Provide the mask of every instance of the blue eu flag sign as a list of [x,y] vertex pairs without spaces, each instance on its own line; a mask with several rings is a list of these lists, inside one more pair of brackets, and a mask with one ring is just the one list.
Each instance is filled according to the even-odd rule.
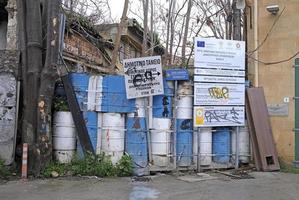
[[203,41],[197,41],[197,47],[205,47],[205,42]]

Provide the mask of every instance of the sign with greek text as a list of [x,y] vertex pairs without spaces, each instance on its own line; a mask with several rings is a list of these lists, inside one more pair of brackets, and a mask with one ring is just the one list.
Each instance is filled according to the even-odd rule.
[[221,76],[234,76],[245,77],[245,71],[243,70],[229,70],[225,69],[227,70],[219,69],[207,69],[195,68],[194,70],[194,74],[199,75],[204,75]]
[[245,70],[245,41],[224,40],[212,38],[195,38],[195,52],[194,68],[217,68],[226,69],[241,70]]
[[127,59],[123,60],[124,71],[126,90],[126,94],[128,99],[164,94],[163,83],[163,79],[161,63],[161,56],[153,56],[151,57],[143,57],[139,58]]
[[198,106],[194,107],[194,126],[197,127],[208,127],[227,126],[244,126],[245,116],[244,106],[239,106],[241,107],[235,106]]
[[223,106],[226,105],[244,105],[245,99],[245,85],[243,84],[232,84],[212,83],[194,83],[194,105],[204,106],[205,105],[214,105],[212,106],[219,105]]
[[245,83],[245,77],[238,77],[222,76],[211,76],[199,75],[195,75],[194,77],[194,81],[198,82],[202,82],[219,83]]

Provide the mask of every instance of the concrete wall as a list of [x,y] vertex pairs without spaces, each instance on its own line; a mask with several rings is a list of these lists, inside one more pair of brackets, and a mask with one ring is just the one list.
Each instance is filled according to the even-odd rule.
[[[290,162],[294,160],[294,120],[294,100],[293,100],[295,88],[294,71],[293,67],[295,59],[295,57],[286,62],[282,62],[278,64],[268,65],[259,62],[258,65],[258,75],[257,75],[254,67],[255,61],[249,58],[248,62],[249,62],[248,76],[256,85],[264,88],[267,102],[268,105],[287,104],[288,114],[283,116],[272,115],[271,120],[272,128],[279,156],[285,160]],[[262,46],[258,50],[258,59],[261,61],[266,63],[279,61],[287,59],[294,55],[299,49],[299,4],[298,0],[290,0],[286,1],[282,0],[258,0],[258,21],[257,25],[258,35],[258,44],[261,44],[264,39],[267,38]],[[248,25],[248,47],[249,53],[254,47],[254,18],[248,14],[248,16],[252,18],[253,26]],[[266,9],[267,6],[272,4],[278,4],[280,8],[279,14],[275,15],[270,14]],[[276,20],[277,21],[273,28],[272,32],[269,31]],[[289,98],[289,102],[283,101]],[[281,13],[284,8],[285,9],[281,15]]]

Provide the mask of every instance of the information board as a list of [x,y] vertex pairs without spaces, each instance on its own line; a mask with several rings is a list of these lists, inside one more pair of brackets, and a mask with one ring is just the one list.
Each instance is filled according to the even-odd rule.
[[244,122],[245,112],[244,106],[237,107],[235,106],[198,106],[194,107],[194,123],[195,127],[207,127],[226,126],[244,126]]
[[228,69],[241,70],[245,70],[245,42],[243,41],[228,40],[224,40],[212,38],[195,38],[195,54],[194,67],[205,68],[215,68]]
[[245,85],[243,84],[231,84],[209,83],[194,83],[194,105],[200,105],[198,106],[208,105],[212,105],[216,106],[217,105],[221,106],[226,105],[244,105],[245,97],[245,88],[244,90]]
[[151,57],[146,57],[127,59],[123,60],[124,71],[126,90],[126,94],[128,99],[164,94],[163,85],[163,77],[161,63],[161,56],[153,56]]

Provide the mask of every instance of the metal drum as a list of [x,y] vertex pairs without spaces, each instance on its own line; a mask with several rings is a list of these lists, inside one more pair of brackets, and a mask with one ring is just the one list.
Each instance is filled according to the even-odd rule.
[[95,153],[97,148],[97,143],[98,125],[98,117],[97,112],[89,111],[85,112],[83,112],[83,115],[88,132],[89,138],[92,144],[92,146]]
[[212,145],[213,161],[217,163],[224,164],[225,164],[229,163],[230,157],[230,148],[231,146],[230,131],[228,128],[224,128],[220,127],[219,128],[215,128],[215,132],[213,132],[212,137]]
[[200,128],[200,159],[201,165],[206,166],[211,165],[212,159],[212,129],[210,128]]
[[103,152],[107,155],[111,156],[111,160],[113,164],[115,164],[120,160],[123,155],[124,151],[125,126],[125,119],[124,114],[116,113],[103,113],[102,130],[102,142],[101,147]]
[[170,155],[171,151],[170,147],[171,141],[171,129],[170,131],[171,125],[171,119],[165,118],[153,118],[153,121],[154,127],[151,131],[151,138],[152,152],[153,164],[157,166],[163,167],[167,167],[170,163]]
[[193,102],[193,96],[192,98],[193,89],[191,84],[187,82],[182,83],[184,84],[179,85],[178,89],[177,110],[176,114],[177,118],[176,122],[177,138],[176,142],[177,148],[176,147],[177,161],[177,165],[182,167],[186,166],[190,166],[192,163],[192,157],[193,149],[192,151],[193,141],[193,122],[192,118]]
[[77,101],[80,107],[81,111],[86,111],[87,109],[87,95],[89,83],[89,75],[84,73],[71,73],[69,76],[70,79],[73,86]]
[[149,173],[148,158],[147,135],[147,128],[145,115],[146,103],[146,99],[144,98],[137,98],[136,101],[136,110],[134,113],[130,113],[127,115],[126,126],[127,131],[126,134],[126,142],[125,151],[132,157],[133,161],[134,170],[134,174],[139,176],[144,175],[148,175]]
[[76,131],[71,112],[57,112],[54,114],[53,139],[53,143],[54,157],[58,162],[63,163],[69,163],[73,158],[75,152],[76,146]]
[[[240,127],[239,130],[239,142],[238,146],[239,154],[239,162],[245,164],[249,163],[250,151],[250,149],[249,134],[247,125],[243,127]],[[235,160],[236,150],[236,129],[232,132],[231,139],[231,145],[232,155],[233,160]],[[246,121],[245,124],[247,124]]]
[[167,82],[164,78],[163,82],[164,86],[164,95],[157,95],[153,97],[153,117],[156,118],[172,118],[173,114],[172,107],[173,98],[174,94],[174,89],[173,82],[169,81]]
[[135,99],[127,99],[125,85],[124,76],[116,75],[110,75],[108,76],[104,76],[102,82],[102,97],[100,102],[101,106],[100,112],[118,113],[131,113],[135,111]]

